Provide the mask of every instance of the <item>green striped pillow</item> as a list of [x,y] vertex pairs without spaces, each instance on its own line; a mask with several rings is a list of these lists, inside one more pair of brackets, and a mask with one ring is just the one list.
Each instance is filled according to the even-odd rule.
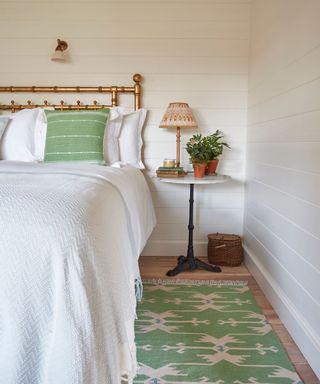
[[44,162],[50,162],[75,161],[82,161],[96,163],[104,163],[103,148],[103,141],[104,133],[110,110],[108,109],[100,109],[102,110],[62,111],[55,111],[45,110],[47,121],[47,129],[45,151]]

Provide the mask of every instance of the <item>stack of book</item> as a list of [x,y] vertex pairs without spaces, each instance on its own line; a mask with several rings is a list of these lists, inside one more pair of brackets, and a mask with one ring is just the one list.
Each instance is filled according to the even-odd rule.
[[168,178],[172,177],[173,178],[179,177],[183,177],[187,174],[186,173],[182,167],[171,167],[173,168],[165,167],[159,167],[156,172],[157,176],[160,177],[164,178]]

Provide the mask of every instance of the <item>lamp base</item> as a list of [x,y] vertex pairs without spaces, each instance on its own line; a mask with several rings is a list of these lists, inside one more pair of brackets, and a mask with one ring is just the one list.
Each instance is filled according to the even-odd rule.
[[180,166],[180,152],[181,138],[180,127],[177,127],[176,140],[176,167],[179,168]]

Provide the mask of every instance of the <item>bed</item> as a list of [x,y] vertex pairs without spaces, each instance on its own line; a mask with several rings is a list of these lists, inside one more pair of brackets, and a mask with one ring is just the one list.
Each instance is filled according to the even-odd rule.
[[[136,362],[134,338],[134,326],[136,299],[141,293],[141,283],[138,265],[138,258],[155,224],[155,217],[150,193],[140,167],[117,161],[114,167],[75,161],[49,162],[19,161],[7,159],[0,161],[0,344],[0,382],[8,384],[115,384],[131,382],[136,372]],[[135,75],[133,87],[0,87],[0,92],[81,92],[109,93],[111,97],[111,107],[117,107],[119,93],[132,93],[134,97],[134,109],[139,111],[141,90],[139,75]],[[108,105],[96,103],[84,104],[78,102],[74,104],[20,103],[0,104],[0,109],[15,111],[51,106],[62,111],[96,110],[103,109]]]

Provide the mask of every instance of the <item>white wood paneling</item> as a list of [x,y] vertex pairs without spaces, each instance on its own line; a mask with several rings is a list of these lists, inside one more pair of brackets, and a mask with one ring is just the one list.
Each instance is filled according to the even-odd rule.
[[[41,32],[43,37],[54,37],[57,32],[57,25],[61,35],[66,36],[70,39],[75,38],[86,38],[95,39],[111,37],[114,38],[124,38],[128,37],[128,28],[130,33],[130,38],[142,38],[146,36],[150,39],[155,38],[187,38],[248,39],[249,30],[247,21],[213,21],[192,20],[182,21],[178,20],[165,22],[156,20],[136,20],[132,19],[130,22],[121,20],[115,21],[101,20],[93,21],[84,28],[83,23],[71,19],[67,21],[63,20],[56,21],[49,18],[46,21],[46,30]],[[35,19],[19,20],[19,29],[16,24],[9,20],[5,20],[1,21],[2,38],[27,38],[36,38],[39,34],[39,24],[35,23]],[[98,15],[100,11],[96,9]],[[80,15],[80,8],[78,10]]]
[[264,289],[267,295],[312,367],[319,376],[320,340],[320,264],[319,259],[320,237],[320,145],[319,127],[320,121],[320,25],[318,21],[320,2],[311,0],[270,0],[266,1],[254,0],[252,16],[252,34],[249,64],[249,84],[247,146],[247,180],[244,231],[246,254],[248,266]]
[[[79,5],[79,12],[75,11],[74,4],[66,1],[62,11],[60,2],[51,2],[50,7],[50,19],[57,22],[63,21],[65,23],[71,20],[78,22],[94,22],[101,21],[104,23],[115,21],[145,21],[145,15],[148,15],[148,20],[169,21],[176,21],[181,20],[192,21],[196,20],[223,21],[249,21],[249,4],[245,5],[235,2],[232,4],[211,2],[204,7],[199,6],[197,2],[192,2],[186,3],[182,8],[180,2],[175,2],[161,1],[154,3],[143,1],[126,2],[112,1],[97,2],[92,0],[89,2],[85,2]],[[45,2],[31,1],[23,2],[19,2],[19,15],[16,11],[16,1],[9,1],[5,2],[0,2],[0,20],[16,21],[41,19],[48,10],[48,6]],[[95,6],[100,8],[98,13]]]
[[[194,131],[182,132],[182,148],[192,133],[199,132],[208,134],[218,129],[222,130],[233,147],[231,151],[226,151],[219,165],[218,171],[232,175],[232,181],[220,186],[196,188],[195,249],[202,255],[206,254],[206,234],[217,231],[242,233],[245,142],[248,77],[248,56],[251,0],[145,0],[61,1],[57,0],[5,1],[0,0],[0,85],[130,85],[132,74],[138,72],[144,76],[143,89],[143,104],[149,111],[146,125],[143,130],[144,145],[143,156],[147,168],[145,174],[151,188],[159,223],[145,250],[146,255],[171,255],[184,253],[187,239],[188,186],[168,186],[150,177],[149,173],[155,171],[166,157],[175,157],[175,130],[158,129],[158,125],[169,102],[179,100],[188,102],[193,109],[199,128]],[[70,59],[68,63],[51,62],[50,58],[56,45],[56,38],[68,40]],[[37,101],[54,101],[54,95],[42,95],[33,97]],[[80,97],[69,95],[57,97],[74,103]],[[190,169],[187,153],[182,149],[182,159],[186,168]],[[24,103],[31,96],[21,94],[13,96]],[[120,102],[131,107],[133,101],[127,97],[122,97]],[[88,94],[86,101],[97,99],[101,103],[104,99]]]

